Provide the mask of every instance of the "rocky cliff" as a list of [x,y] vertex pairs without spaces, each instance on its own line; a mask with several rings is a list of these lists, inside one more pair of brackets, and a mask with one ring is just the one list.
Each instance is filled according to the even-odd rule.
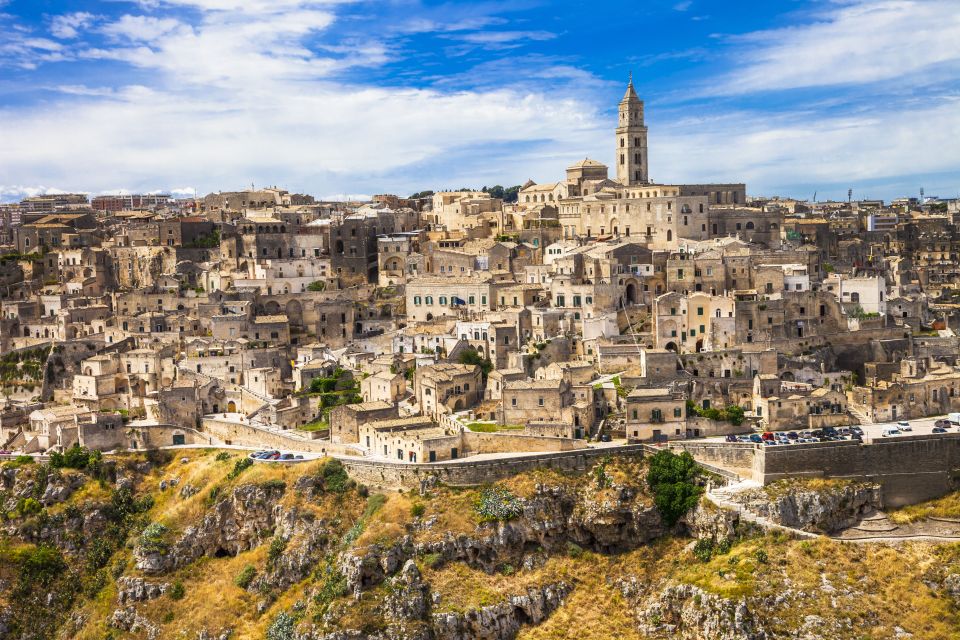
[[[960,550],[910,545],[895,552],[779,538],[741,527],[736,515],[702,503],[668,526],[646,485],[643,461],[606,462],[590,473],[571,477],[544,470],[520,475],[492,487],[456,490],[436,485],[415,493],[380,494],[352,482],[336,461],[320,461],[289,466],[247,465],[235,453],[193,450],[174,458],[128,456],[69,470],[13,463],[0,471],[0,503],[4,510],[0,553],[0,637],[73,639],[138,638],[352,640],[416,639],[665,638],[743,640],[782,638],[855,638],[867,619],[875,637],[934,637],[957,622]],[[909,563],[895,581],[884,572],[895,556]],[[894,592],[913,615],[902,615],[884,603]],[[804,516],[816,524],[834,521]],[[820,511],[798,507],[800,515]]]
[[881,487],[873,483],[815,479],[811,480],[782,480],[765,487],[734,494],[733,499],[747,509],[778,524],[808,531],[832,533],[854,525],[862,518],[879,509],[881,505]]

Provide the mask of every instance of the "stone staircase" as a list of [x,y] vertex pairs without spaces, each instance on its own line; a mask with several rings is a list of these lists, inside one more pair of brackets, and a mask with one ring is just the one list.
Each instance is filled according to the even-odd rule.
[[816,534],[798,529],[781,525],[750,511],[731,498],[738,492],[761,487],[760,483],[747,479],[721,487],[709,487],[704,497],[718,507],[725,510],[738,512],[740,520],[753,523],[767,531],[780,531],[794,538],[807,539],[815,539],[821,537]]
[[851,415],[859,421],[859,424],[867,425],[868,424],[874,424],[874,421],[862,407],[852,404],[848,404],[848,410]]

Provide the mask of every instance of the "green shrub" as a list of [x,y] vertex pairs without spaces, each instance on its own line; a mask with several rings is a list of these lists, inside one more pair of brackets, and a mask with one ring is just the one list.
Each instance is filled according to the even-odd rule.
[[718,555],[723,555],[728,554],[734,544],[730,538],[724,538],[716,542],[715,548]]
[[236,577],[234,582],[240,589],[247,589],[253,580],[256,574],[256,571],[253,565],[247,563]]
[[279,559],[286,547],[287,543],[286,539],[280,536],[274,536],[269,547],[267,559],[268,563],[272,564]]
[[356,484],[350,479],[344,466],[339,460],[331,459],[326,462],[320,470],[320,477],[322,490],[337,494],[344,494]]
[[443,556],[439,553],[430,553],[423,556],[423,561],[426,566],[432,569],[439,567],[443,561]]
[[254,463],[249,457],[244,456],[237,460],[232,470],[227,474],[227,478],[231,480],[235,479]]
[[694,556],[703,563],[709,562],[714,552],[714,543],[712,539],[703,538],[697,541],[694,547],[693,552]]
[[488,486],[483,488],[475,505],[475,511],[479,516],[481,522],[506,521],[513,519],[522,514],[523,508],[522,501],[505,488],[496,486]]
[[55,452],[51,453],[50,460],[50,466],[54,468],[86,469],[90,461],[90,453],[88,449],[75,444],[63,453]]
[[169,592],[171,599],[176,600],[180,600],[184,598],[185,594],[185,588],[183,584],[179,579],[173,583]]
[[327,556],[315,574],[317,584],[314,593],[314,601],[318,608],[320,616],[326,612],[330,605],[335,599],[347,594],[347,580],[337,567],[335,560],[332,556]]
[[285,481],[277,479],[272,479],[264,481],[260,485],[260,487],[269,492],[277,491],[284,492],[287,486]]
[[280,612],[273,620],[267,629],[266,634],[266,640],[295,640],[295,626],[296,622],[293,616],[286,612]]
[[166,539],[169,531],[168,527],[160,523],[152,523],[145,528],[139,537],[139,542],[142,550],[146,553],[151,553],[164,554],[169,548],[169,544]]
[[760,564],[766,564],[768,561],[768,556],[767,552],[763,549],[757,549],[754,554],[756,561]]
[[426,504],[419,502],[415,502],[411,507],[410,511],[413,518],[418,518],[424,515],[426,508]]
[[33,464],[35,463],[35,459],[31,456],[27,455],[18,455],[13,461],[17,466]]
[[606,468],[610,461],[610,456],[605,456],[598,464],[593,467],[592,474],[594,477],[596,488],[601,489],[609,488],[612,484],[612,479],[606,472]]
[[568,541],[566,545],[566,551],[568,556],[575,559],[582,557],[584,550],[583,548],[575,543]]
[[219,462],[228,460],[232,457],[230,453],[226,451],[219,451],[215,457],[215,460]]
[[37,500],[31,497],[32,498],[21,498],[18,502],[16,508],[16,512],[22,517],[38,514],[43,508],[42,504]]
[[67,565],[60,551],[54,547],[43,545],[26,549],[19,552],[18,557],[20,580],[25,585],[37,585],[44,588],[49,585],[67,569]]
[[703,489],[695,484],[699,470],[691,455],[685,451],[678,456],[667,450],[661,450],[651,457],[646,481],[654,494],[654,502],[667,525],[672,526],[685,514],[697,504]]

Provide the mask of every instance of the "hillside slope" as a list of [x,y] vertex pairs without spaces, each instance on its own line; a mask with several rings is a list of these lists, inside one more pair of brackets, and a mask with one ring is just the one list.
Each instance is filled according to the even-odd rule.
[[799,541],[748,530],[732,516],[703,504],[668,526],[645,482],[647,462],[625,460],[604,462],[587,474],[571,477],[547,470],[523,474],[492,487],[460,490],[437,486],[420,493],[376,493],[353,483],[337,461],[323,460],[296,465],[247,464],[237,453],[194,449],[173,454],[82,460],[77,469],[10,463],[0,469],[0,503],[4,512],[0,542],[0,638],[165,638],[344,639],[379,638],[441,639],[452,638],[592,639],[609,638],[765,639],[782,638],[960,638],[960,545],[905,544],[897,547],[840,544],[829,540]]

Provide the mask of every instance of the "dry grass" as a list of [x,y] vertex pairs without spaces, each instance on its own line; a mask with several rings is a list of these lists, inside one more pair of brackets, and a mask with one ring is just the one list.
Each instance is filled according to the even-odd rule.
[[[751,608],[772,637],[791,637],[810,614],[824,618],[826,626],[810,630],[812,637],[853,640],[894,638],[896,626],[912,634],[914,640],[960,640],[960,616],[949,600],[930,588],[945,569],[960,573],[960,545],[904,544],[896,546],[842,544],[828,539],[798,541],[771,534],[738,542],[727,554],[716,555],[704,564],[692,555],[690,539],[666,538],[631,552],[610,556],[585,552],[577,557],[555,556],[537,570],[487,574],[457,562],[434,569],[421,562],[424,578],[441,597],[435,611],[465,611],[494,604],[525,589],[563,580],[575,586],[564,605],[538,626],[521,629],[519,640],[608,639],[641,640],[634,612],[614,584],[615,579],[632,577],[655,593],[670,584],[688,583],[724,598],[787,595],[782,605],[754,604]],[[261,616],[255,613],[260,596],[238,588],[233,581],[247,563],[261,573],[265,570],[268,538],[263,545],[232,558],[204,558],[172,574],[148,579],[167,582],[182,581],[186,596],[177,602],[168,595],[136,606],[141,613],[161,628],[160,638],[196,637],[201,628],[215,632],[232,627],[234,638],[262,638],[276,614],[309,597],[310,578],[283,592]],[[239,484],[281,480],[287,483],[283,504],[310,511],[335,524],[339,536],[360,517],[366,504],[354,494],[302,497],[291,489],[298,476],[316,472],[324,461],[290,465],[253,465],[232,482],[225,479],[238,457],[217,462],[215,451],[192,450],[150,473],[142,486],[157,498],[149,517],[179,527],[199,521],[207,508],[205,499],[213,485],[228,490]],[[419,502],[425,506],[424,518],[437,518],[432,530],[416,534],[422,540],[449,534],[473,534],[478,526],[474,506],[479,491],[440,488],[424,499],[408,493],[388,493],[381,509],[371,517],[356,546],[387,542],[405,534],[412,520],[411,506]],[[359,602],[344,596],[334,604],[342,627],[375,630],[384,623],[378,608],[389,587],[383,585],[364,593]],[[117,605],[115,586],[111,584],[78,608],[88,621],[75,640],[102,640],[110,630],[106,623]],[[552,470],[538,470],[501,483],[518,495],[531,495],[537,484],[567,483],[586,490],[593,489],[594,475],[569,476]],[[616,484],[643,485],[643,464],[629,460],[609,463],[606,471]],[[960,513],[960,493],[900,511],[905,513],[940,514]],[[96,482],[88,482],[69,502],[98,500],[106,495]],[[811,490],[831,490],[837,484],[809,479],[802,484]],[[202,488],[196,496],[182,500],[178,493],[186,482]],[[179,485],[160,494],[157,488],[160,479],[179,477]],[[130,549],[121,549],[109,566],[120,556],[129,559]],[[0,561],[0,579],[8,577]],[[126,575],[135,574],[129,562]]]
[[930,501],[904,507],[887,513],[892,521],[899,524],[911,523],[931,517],[960,519],[960,492],[954,492]]
[[[361,548],[376,544],[387,544],[404,536],[407,531],[407,527],[413,520],[411,512],[413,504],[420,503],[427,505],[426,501],[411,499],[407,494],[393,493],[387,493],[385,503],[368,522],[364,531],[354,545]],[[430,511],[428,507],[423,517],[430,517]]]
[[562,557],[555,557],[548,560],[544,567],[531,571],[488,574],[483,571],[471,568],[463,563],[452,563],[438,568],[422,567],[424,581],[428,582],[433,590],[441,595],[440,605],[434,607],[434,612],[464,612],[504,601],[508,596],[522,593],[529,587],[542,585],[562,580],[573,582],[578,580],[575,565],[577,561]]
[[779,480],[763,487],[763,491],[771,498],[781,497],[797,491],[807,491],[823,493],[835,492],[854,483],[853,481],[841,479],[823,478],[790,478]]
[[425,517],[431,517],[436,516],[436,520],[432,528],[418,534],[418,539],[422,541],[428,541],[440,539],[449,533],[455,536],[473,534],[476,530],[479,522],[475,510],[475,505],[479,496],[479,491],[471,489],[462,489],[444,488],[436,492],[430,497],[423,500],[426,507]]

